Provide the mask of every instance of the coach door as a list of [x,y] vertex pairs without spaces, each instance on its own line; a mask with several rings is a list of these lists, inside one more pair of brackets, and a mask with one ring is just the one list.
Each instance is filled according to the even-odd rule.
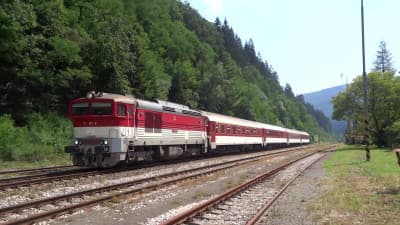
[[128,105],[128,122],[129,120],[128,125],[130,127],[134,127],[135,125],[135,112],[134,105]]
[[262,129],[262,142],[264,147],[266,145],[266,141],[267,131],[266,129]]
[[211,122],[211,120],[208,124],[208,132],[210,140],[213,143],[215,143],[215,138],[216,140],[215,136],[216,128],[215,122]]

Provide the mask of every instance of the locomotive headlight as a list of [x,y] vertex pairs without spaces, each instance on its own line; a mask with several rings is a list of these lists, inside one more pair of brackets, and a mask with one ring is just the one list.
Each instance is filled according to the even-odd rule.
[[77,140],[75,140],[74,143],[75,145],[79,145],[79,141]]
[[108,143],[108,141],[106,140],[104,140],[104,145],[107,145]]

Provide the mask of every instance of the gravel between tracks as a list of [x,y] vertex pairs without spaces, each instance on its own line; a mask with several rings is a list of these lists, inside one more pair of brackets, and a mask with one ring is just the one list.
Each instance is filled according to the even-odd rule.
[[323,166],[324,161],[330,157],[332,153],[328,153],[328,155],[324,157],[305,171],[303,174],[296,179],[280,197],[267,212],[267,214],[262,218],[258,224],[269,225],[319,225],[319,223],[313,219],[313,213],[308,208],[310,202],[318,197],[320,193],[320,181],[325,176],[325,172]]

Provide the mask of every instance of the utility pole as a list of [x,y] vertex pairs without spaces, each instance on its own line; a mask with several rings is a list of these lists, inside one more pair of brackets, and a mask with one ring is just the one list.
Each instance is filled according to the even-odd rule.
[[367,84],[367,80],[365,68],[365,51],[364,30],[364,13],[363,0],[361,0],[361,16],[362,36],[362,51],[363,71],[363,85],[364,105],[364,114],[365,132],[364,141],[365,141],[366,161],[370,161],[369,137],[369,122],[368,105]]

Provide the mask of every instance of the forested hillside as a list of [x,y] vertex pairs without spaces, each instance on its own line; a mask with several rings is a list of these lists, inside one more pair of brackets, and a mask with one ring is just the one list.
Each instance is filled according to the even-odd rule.
[[305,94],[304,95],[305,100],[310,103],[317,109],[321,110],[330,120],[331,125],[333,134],[338,137],[343,137],[345,132],[346,126],[347,125],[345,121],[332,120],[332,116],[333,112],[332,98],[339,94],[340,92],[345,91],[346,87],[346,85],[341,85],[333,87],[314,92]]
[[36,0],[0,1],[0,71],[1,75],[0,96],[1,114],[10,114],[18,125],[26,125],[28,115],[35,112],[45,114],[51,110],[65,116],[67,100],[83,95],[89,90],[118,93],[129,93],[142,98],[158,98],[189,105],[191,107],[304,130],[316,134],[328,136],[311,114],[317,113],[312,107],[306,106],[302,96],[295,98],[289,84],[284,89],[279,84],[277,72],[273,71],[266,61],[260,58],[251,39],[243,43],[226,21],[222,22],[217,19],[214,23],[208,22],[186,3],[174,0],[89,0],[85,1],[65,0]]

